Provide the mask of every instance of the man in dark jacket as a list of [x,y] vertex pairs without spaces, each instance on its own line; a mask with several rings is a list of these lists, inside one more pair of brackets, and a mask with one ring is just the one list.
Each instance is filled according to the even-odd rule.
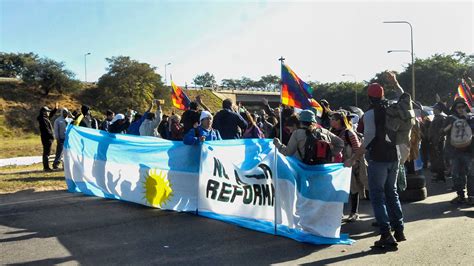
[[110,126],[109,124],[108,132],[113,133],[126,134],[131,122],[131,116],[130,112],[127,112],[126,115],[122,114],[117,114],[111,122]]
[[52,171],[49,165],[49,156],[51,152],[52,142],[53,144],[54,138],[53,127],[50,120],[55,114],[58,108],[58,103],[56,103],[55,109],[52,110],[46,106],[43,106],[40,110],[39,114],[37,118],[39,125],[41,140],[43,147],[43,152],[42,156],[43,166],[44,171],[48,171],[48,172]]
[[240,132],[244,132],[247,128],[248,124],[242,117],[239,113],[232,111],[232,104],[233,104],[231,99],[225,99],[222,104],[223,109],[216,114],[214,120],[212,127],[216,129],[220,132],[222,139],[239,139],[241,135]]
[[[400,156],[395,143],[389,141],[385,127],[386,119],[385,120],[386,104],[384,97],[384,90],[382,86],[377,83],[371,83],[367,90],[371,106],[368,111],[364,113],[364,140],[362,146],[355,154],[362,155],[367,149],[368,173],[368,178],[371,204],[373,208],[375,217],[379,226],[381,238],[373,244],[377,247],[393,247],[397,246],[397,242],[405,241],[404,229],[403,214],[397,191],[396,183],[400,161],[399,160]],[[389,77],[393,85],[403,91],[399,85],[394,74],[389,73]],[[392,236],[391,229],[396,232]]]

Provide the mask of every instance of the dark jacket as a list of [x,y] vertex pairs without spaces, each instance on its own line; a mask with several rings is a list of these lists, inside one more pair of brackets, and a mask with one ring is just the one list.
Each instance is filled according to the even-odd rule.
[[128,129],[130,125],[130,121],[127,119],[125,123],[121,124],[119,124],[119,121],[114,122],[114,123],[109,125],[108,132],[113,133],[121,133],[125,134],[127,129]]
[[51,111],[48,117],[45,110],[42,108],[37,118],[39,124],[40,134],[42,139],[49,139],[53,140],[54,138],[54,134],[53,127],[50,120],[55,114],[58,110],[56,108]]
[[183,132],[186,134],[190,129],[194,127],[195,122],[199,123],[200,114],[197,110],[193,110],[189,109],[191,110],[186,110],[183,114],[180,123],[183,124]]
[[223,109],[216,114],[214,118],[213,125],[212,127],[216,129],[220,132],[222,139],[239,139],[241,135],[240,136],[239,127],[243,133],[245,131],[248,125],[246,121],[242,117],[241,115],[229,109]]
[[375,136],[373,140],[369,144],[367,147],[369,152],[370,159],[377,162],[392,162],[398,160],[398,155],[396,145],[387,141],[387,133],[385,127],[385,115],[386,107],[385,103],[381,104],[377,104],[373,106],[374,117],[375,129]]
[[141,125],[144,121],[147,116],[148,112],[149,111],[145,112],[141,118],[131,123],[128,128],[127,133],[127,134],[136,135],[140,135],[140,131],[139,130]]

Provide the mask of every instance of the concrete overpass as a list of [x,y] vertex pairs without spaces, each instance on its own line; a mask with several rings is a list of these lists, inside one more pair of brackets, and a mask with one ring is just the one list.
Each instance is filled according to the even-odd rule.
[[251,91],[229,90],[222,90],[216,91],[212,90],[215,95],[223,100],[227,98],[231,99],[236,103],[241,102],[243,106],[250,110],[255,110],[263,108],[262,99],[266,98],[271,106],[274,107],[278,106],[280,102],[280,92]]

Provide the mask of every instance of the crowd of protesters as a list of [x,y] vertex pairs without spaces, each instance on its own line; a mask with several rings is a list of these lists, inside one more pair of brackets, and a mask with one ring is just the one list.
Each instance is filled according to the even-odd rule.
[[[343,163],[347,167],[352,167],[350,194],[350,213],[346,221],[351,222],[359,220],[358,210],[360,198],[370,198],[376,220],[380,229],[381,239],[375,242],[375,246],[396,246],[398,242],[405,240],[403,214],[398,194],[397,179],[401,177],[398,172],[413,171],[414,161],[421,153],[425,167],[429,167],[433,175],[433,181],[445,181],[447,176],[452,176],[457,197],[450,202],[455,204],[468,203],[474,206],[474,163],[472,135],[474,128],[474,116],[463,98],[457,98],[450,108],[440,98],[432,108],[433,113],[428,112],[418,103],[413,103],[418,114],[414,120],[414,124],[405,131],[395,132],[395,140],[389,139],[390,132],[387,121],[387,116],[389,103],[384,96],[384,89],[379,83],[372,83],[368,87],[369,108],[364,112],[357,108],[331,109],[329,102],[321,99],[322,111],[316,109],[298,110],[286,106],[271,108],[267,100],[262,101],[264,108],[258,111],[250,112],[244,107],[227,99],[222,102],[222,109],[214,114],[198,97],[190,104],[190,108],[180,115],[174,113],[170,116],[163,114],[160,101],[154,100],[143,115],[130,110],[124,113],[118,113],[108,110],[104,121],[99,121],[91,115],[89,106],[83,105],[80,113],[71,113],[65,108],[61,108],[61,114],[54,122],[54,128],[50,121],[58,109],[58,104],[53,111],[45,106],[40,111],[38,118],[43,146],[43,160],[44,170],[51,171],[48,160],[53,140],[57,140],[56,157],[53,164],[54,169],[58,168],[64,142],[67,123],[117,133],[156,137],[183,142],[188,145],[198,145],[204,141],[213,140],[251,138],[269,138],[283,155],[292,156],[306,164]],[[387,77],[397,91],[399,105],[405,103],[408,111],[412,106],[411,96],[403,91],[394,74],[388,72]],[[471,131],[469,144],[461,147],[457,144],[459,140],[452,131],[467,125],[466,131]]]

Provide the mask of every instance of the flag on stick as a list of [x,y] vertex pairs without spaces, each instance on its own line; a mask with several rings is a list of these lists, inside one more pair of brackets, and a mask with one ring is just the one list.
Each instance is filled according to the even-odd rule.
[[457,92],[457,96],[460,97],[464,98],[470,109],[472,108],[473,102],[473,97],[470,89],[464,79],[463,78],[461,82],[458,86]]
[[313,108],[317,110],[318,113],[322,113],[322,106],[311,96],[314,90],[311,86],[300,79],[286,64],[282,63],[281,66],[282,88],[281,99],[282,104],[302,109],[309,109]]
[[172,80],[171,83],[172,90],[171,94],[173,106],[181,110],[185,110],[189,109],[191,101],[190,100],[187,95],[183,92],[183,90],[176,85]]

